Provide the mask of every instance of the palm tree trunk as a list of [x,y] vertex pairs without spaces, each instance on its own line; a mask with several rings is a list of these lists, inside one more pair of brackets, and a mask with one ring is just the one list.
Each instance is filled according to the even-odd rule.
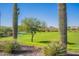
[[64,55],[66,55],[67,51],[67,17],[66,12],[67,14],[66,9],[66,4],[64,3],[60,3],[58,4],[59,8],[59,26],[61,38],[61,43],[64,48],[65,48]]
[[15,40],[16,42],[18,30],[18,10],[17,5],[18,4],[14,3],[13,10],[13,37]]
[[1,26],[1,11],[0,13],[0,28]]
[[[0,30],[1,28],[1,11],[0,13]],[[0,39],[1,37],[1,32],[0,34]]]

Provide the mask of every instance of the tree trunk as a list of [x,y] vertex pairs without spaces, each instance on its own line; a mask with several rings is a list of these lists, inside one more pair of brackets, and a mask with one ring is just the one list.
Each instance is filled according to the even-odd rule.
[[31,42],[33,42],[34,34],[33,32],[32,35]]
[[1,11],[0,13],[0,28],[1,26]]
[[[1,31],[1,11],[0,13],[0,29]],[[2,35],[0,31],[0,38],[1,38],[1,34]]]
[[66,4],[64,3],[60,3],[58,4],[59,8],[59,26],[61,38],[61,43],[64,48],[65,48],[64,55],[66,55],[67,51],[67,17],[66,12],[67,14],[66,9]]
[[17,38],[18,28],[18,10],[17,5],[18,4],[14,3],[13,10],[13,37],[16,41]]

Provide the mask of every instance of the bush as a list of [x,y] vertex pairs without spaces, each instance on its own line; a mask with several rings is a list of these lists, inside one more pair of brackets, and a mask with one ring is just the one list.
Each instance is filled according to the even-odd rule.
[[13,42],[12,45],[11,49],[11,53],[14,54],[21,50],[21,45],[17,43]]
[[[18,43],[14,43],[6,41],[0,41],[0,52],[2,55],[11,55],[13,53],[18,53],[16,52],[20,50],[20,45]],[[5,54],[3,54],[3,53],[4,53]]]
[[49,47],[45,47],[44,52],[45,55],[48,56],[63,56],[65,51],[65,47],[64,49],[61,44],[58,42],[52,42],[52,43],[47,46]]
[[0,41],[0,52],[8,53],[12,52],[11,51],[12,44],[10,42],[4,41]]

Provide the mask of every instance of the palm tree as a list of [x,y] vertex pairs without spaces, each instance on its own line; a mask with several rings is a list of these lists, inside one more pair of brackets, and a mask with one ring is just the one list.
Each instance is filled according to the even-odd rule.
[[59,9],[59,26],[61,38],[61,43],[64,48],[65,48],[64,55],[66,55],[67,51],[67,17],[66,13],[67,15],[66,8],[66,3],[60,3],[58,4],[59,8],[58,11]]
[[0,13],[0,28],[1,26],[1,11]]
[[1,11],[0,13],[0,28],[1,26]]
[[18,12],[19,10],[16,3],[14,3],[13,8],[13,37],[15,40],[16,42],[18,30],[18,15],[19,13]]

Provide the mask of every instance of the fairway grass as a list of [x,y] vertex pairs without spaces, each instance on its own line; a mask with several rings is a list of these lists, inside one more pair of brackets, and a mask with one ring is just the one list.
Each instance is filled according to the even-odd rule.
[[72,43],[70,44],[68,44],[68,50],[76,52],[79,52],[79,39],[78,35],[79,37],[79,32],[68,32],[68,42]]
[[[31,34],[19,34],[18,37],[17,41],[21,44],[24,45],[31,45],[45,47],[43,46],[48,46],[49,42],[55,41],[59,41],[60,40],[60,36],[59,32],[39,32],[35,34],[34,38],[34,42],[31,42]],[[68,51],[70,51],[79,52],[79,38],[78,35],[79,37],[79,32],[68,32]],[[8,41],[12,42],[13,40],[13,38],[11,37],[3,37],[5,38],[0,38],[0,41]]]

